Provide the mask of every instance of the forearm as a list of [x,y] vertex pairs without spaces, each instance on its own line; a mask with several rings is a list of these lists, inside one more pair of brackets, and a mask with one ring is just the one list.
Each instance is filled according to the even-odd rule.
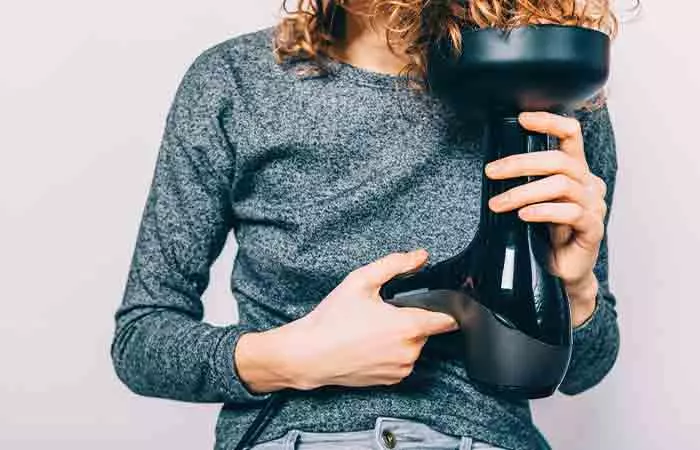
[[199,321],[172,310],[151,308],[149,312],[144,309],[133,310],[120,317],[112,346],[112,356],[116,374],[130,390],[141,395],[193,402],[245,402],[265,398],[246,389],[236,374],[233,358],[233,350],[244,329],[238,326],[218,327]]
[[[591,112],[581,111],[577,116],[581,122],[584,137],[586,158],[592,172],[606,181],[607,189],[605,196],[607,211],[604,219],[605,233],[601,242],[598,258],[593,271],[597,284],[584,281],[567,289],[572,306],[573,338],[573,354],[568,370],[560,389],[563,393],[573,395],[589,389],[599,383],[611,370],[616,360],[620,344],[620,335],[616,310],[617,299],[609,287],[607,229],[612,210],[616,182],[617,158],[615,138],[607,106]],[[595,292],[594,303],[590,300],[593,292]]]
[[617,358],[620,343],[619,330],[615,308],[615,298],[608,288],[607,283],[600,282],[596,292],[597,298],[593,314],[575,328],[573,332],[573,355],[567,373],[559,390],[566,394],[572,395],[580,393],[598,384],[611,370]]

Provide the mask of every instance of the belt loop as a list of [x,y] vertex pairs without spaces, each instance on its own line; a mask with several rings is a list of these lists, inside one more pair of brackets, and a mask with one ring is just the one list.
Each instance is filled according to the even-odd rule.
[[473,445],[473,438],[469,437],[462,437],[460,441],[459,450],[471,450]]
[[297,442],[300,435],[300,430],[296,429],[292,429],[287,435],[283,445],[283,450],[296,450],[297,446]]
[[375,421],[374,432],[374,444],[376,448],[383,448],[382,440],[381,436],[383,425],[385,418],[381,416],[378,416]]

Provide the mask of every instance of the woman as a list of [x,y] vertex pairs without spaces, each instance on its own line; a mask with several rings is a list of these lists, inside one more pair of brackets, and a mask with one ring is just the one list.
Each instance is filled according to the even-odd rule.
[[[537,22],[569,23],[614,31],[614,21],[605,1],[583,9],[569,0],[489,0],[428,2],[419,0],[349,0],[343,3],[302,1],[275,29],[266,29],[227,40],[204,51],[191,65],[180,85],[168,115],[153,180],[143,214],[122,304],[117,312],[112,355],[117,376],[137,394],[188,401],[224,403],[216,426],[216,449],[233,449],[275,391],[288,393],[256,440],[256,449],[317,448],[548,448],[532,420],[528,403],[486,395],[474,389],[459,358],[442,355],[457,327],[450,316],[411,308],[396,308],[381,301],[377,289],[394,276],[451,256],[473,238],[478,223],[482,166],[479,128],[458,121],[447,107],[422,87],[427,46],[437,38],[458,39],[460,26],[508,26]],[[485,168],[491,178],[546,175],[489,203],[494,212],[517,210],[522,220],[552,223],[554,273],[562,279],[571,302],[574,331],[573,357],[560,391],[576,395],[596,385],[614,365],[619,341],[614,298],[608,284],[606,229],[616,174],[614,137],[605,103],[578,113],[575,119],[535,111],[519,118],[525,128],[559,137],[560,150],[509,158]],[[219,328],[203,322],[201,296],[209,282],[209,270],[232,228],[239,245],[231,286],[239,307],[239,324]]]

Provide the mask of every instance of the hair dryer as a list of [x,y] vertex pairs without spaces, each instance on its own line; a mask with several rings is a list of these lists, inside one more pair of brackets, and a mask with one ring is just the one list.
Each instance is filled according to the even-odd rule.
[[[397,306],[422,308],[452,315],[460,325],[464,344],[464,360],[469,378],[482,391],[519,398],[540,398],[553,394],[564,378],[572,352],[572,331],[568,298],[560,280],[549,272],[547,263],[551,248],[546,224],[525,222],[518,217],[517,212],[495,213],[488,208],[488,199],[538,177],[492,180],[482,174],[480,223],[474,239],[454,257],[426,266],[416,272],[399,275],[383,285],[379,293],[385,301]],[[606,34],[592,29],[555,25],[534,25],[508,30],[491,28],[462,30],[462,51],[457,54],[445,43],[436,44],[429,58],[428,79],[432,90],[447,101],[464,117],[479,116],[484,123],[483,142],[485,153],[484,164],[513,154],[551,149],[551,140],[545,135],[527,131],[516,121],[520,112],[537,110],[565,114],[600,90],[609,78],[610,40]]]

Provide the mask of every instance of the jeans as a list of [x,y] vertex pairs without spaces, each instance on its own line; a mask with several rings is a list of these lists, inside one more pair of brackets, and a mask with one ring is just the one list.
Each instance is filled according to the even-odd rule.
[[413,449],[449,450],[506,450],[499,447],[495,447],[483,442],[479,442],[469,437],[463,437],[448,435],[437,431],[422,423],[399,418],[385,417],[377,417],[374,429],[361,431],[330,433],[306,432],[298,430],[291,430],[280,438],[255,445],[249,450],[319,450],[323,449],[370,450]]

